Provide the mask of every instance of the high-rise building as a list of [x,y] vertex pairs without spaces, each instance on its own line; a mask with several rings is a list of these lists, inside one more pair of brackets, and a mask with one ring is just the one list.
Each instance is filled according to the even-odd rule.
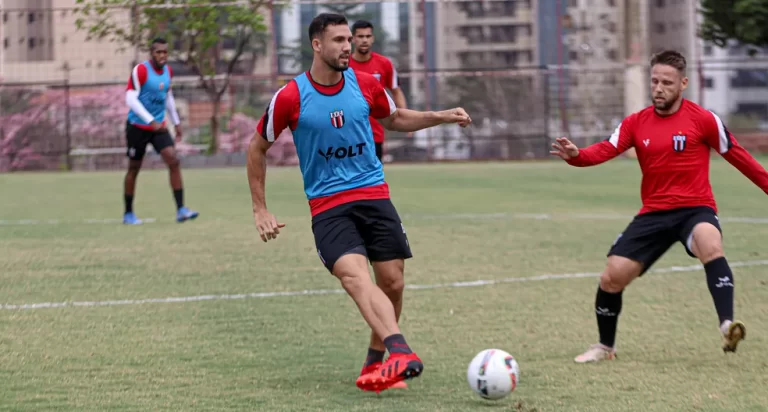
[[[76,21],[79,16],[73,12],[77,5],[76,0],[0,0],[0,33],[3,43],[0,47],[0,79],[8,83],[30,83],[59,82],[67,79],[74,84],[121,82],[126,81],[133,64],[147,58],[146,54],[134,48],[104,39],[86,40],[86,31],[76,29]],[[272,48],[270,41],[266,56],[261,56],[256,60],[253,74],[269,74],[272,67]],[[129,9],[112,8],[108,12],[117,24],[127,28],[133,23]],[[197,77],[181,65],[173,63],[177,76],[190,75]],[[222,53],[232,53],[231,46],[222,41]]]

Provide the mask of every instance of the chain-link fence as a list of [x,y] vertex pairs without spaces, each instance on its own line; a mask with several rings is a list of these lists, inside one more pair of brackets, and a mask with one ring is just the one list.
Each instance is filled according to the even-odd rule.
[[[461,105],[472,115],[475,124],[471,128],[436,127],[412,134],[388,133],[385,145],[386,159],[393,162],[456,160],[545,158],[552,138],[567,134],[583,146],[607,137],[624,116],[629,85],[623,61],[567,64],[574,53],[562,40],[558,17],[544,12],[540,1],[528,0],[485,1],[453,0],[366,2],[337,2],[331,3],[300,1],[290,3],[266,2],[258,11],[264,15],[263,35],[254,37],[235,65],[228,65],[238,49],[237,39],[224,36],[209,53],[216,76],[203,79],[184,53],[176,53],[189,47],[193,34],[172,37],[172,18],[145,35],[170,36],[174,93],[186,135],[178,148],[189,166],[241,164],[258,120],[275,91],[311,64],[312,52],[305,31],[313,17],[324,10],[346,14],[350,23],[364,18],[374,24],[374,51],[387,56],[394,64],[409,108],[432,111]],[[125,126],[127,111],[124,93],[133,66],[149,57],[145,49],[103,39],[87,40],[86,32],[76,27],[81,14],[74,6],[74,0],[24,2],[20,0],[4,0],[0,30],[4,42],[0,59],[0,170],[122,168],[125,164]],[[738,62],[696,65],[688,73],[700,80],[699,101],[728,121],[731,130],[760,140],[768,121],[768,62],[757,59],[747,66]],[[109,8],[110,21],[126,33],[142,30],[142,8]],[[296,164],[291,138],[281,138],[270,152],[271,164]],[[158,156],[147,156],[147,165],[159,164]]]

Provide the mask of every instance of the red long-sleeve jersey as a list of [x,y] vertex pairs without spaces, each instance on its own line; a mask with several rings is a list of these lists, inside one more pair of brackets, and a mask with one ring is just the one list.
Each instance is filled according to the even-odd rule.
[[652,106],[626,117],[619,125],[609,139],[579,150],[579,155],[569,160],[569,164],[580,167],[597,165],[617,156],[631,147],[635,147],[642,174],[641,193],[642,207],[638,214],[685,207],[706,206],[718,211],[709,180],[710,148],[715,150],[768,195],[768,173],[736,140],[717,115],[688,100],[683,100],[681,107],[676,113],[664,117],[657,114]]

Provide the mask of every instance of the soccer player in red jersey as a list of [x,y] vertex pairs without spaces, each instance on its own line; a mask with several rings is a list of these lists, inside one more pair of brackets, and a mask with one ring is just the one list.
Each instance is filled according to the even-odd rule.
[[640,276],[676,242],[681,242],[690,256],[699,259],[704,266],[708,285],[719,320],[724,352],[735,352],[739,342],[745,338],[746,328],[742,322],[734,320],[734,277],[722,249],[722,233],[717,215],[717,209],[709,180],[710,150],[714,149],[763,191],[768,193],[768,173],[736,140],[717,115],[681,97],[688,83],[685,57],[674,51],[665,51],[652,56],[650,89],[653,105],[625,118],[608,140],[580,149],[566,138],[558,138],[551,152],[576,167],[593,166],[614,158],[631,147],[635,147],[643,176],[641,186],[642,208],[625,230],[616,240],[609,251],[606,266],[601,275],[595,303],[600,341],[574,360],[579,363],[615,359],[615,338],[618,319],[622,306],[622,291],[635,279]]
[[[314,55],[310,70],[297,76],[275,94],[257,126],[258,131],[249,144],[247,169],[255,222],[263,241],[274,240],[284,226],[267,209],[265,198],[266,154],[268,149],[286,128],[291,129],[312,217],[312,229],[319,258],[331,274],[335,276],[352,299],[375,335],[368,352],[368,359],[355,383],[360,389],[378,392],[420,375],[425,367],[407,343],[398,326],[404,286],[404,264],[412,255],[405,229],[391,201],[381,162],[376,158],[369,115],[379,119],[387,129],[408,132],[451,122],[466,128],[472,121],[462,108],[436,112],[421,112],[398,108],[378,81],[370,74],[349,70],[352,36],[346,17],[324,12],[313,19],[308,31]],[[368,262],[373,266],[377,285],[370,278]],[[389,358],[383,363],[384,350],[389,351]]]
[[[354,70],[365,72],[374,76],[382,85],[386,89],[390,90],[393,99],[397,108],[407,108],[405,95],[399,86],[397,72],[392,62],[386,57],[370,50],[375,40],[373,33],[373,23],[361,20],[355,22],[352,27],[354,51],[348,66]],[[383,144],[385,137],[385,130],[378,120],[371,116],[370,121],[373,132],[377,158],[382,162],[383,152]]]

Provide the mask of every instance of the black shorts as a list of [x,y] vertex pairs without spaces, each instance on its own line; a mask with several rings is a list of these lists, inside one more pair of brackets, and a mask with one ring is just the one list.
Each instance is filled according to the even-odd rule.
[[692,234],[695,226],[699,223],[711,223],[722,233],[718,218],[714,210],[708,207],[689,207],[637,215],[624,231],[618,237],[609,251],[608,256],[614,255],[624,257],[641,262],[644,266],[643,273],[649,269],[675,242],[681,242],[689,256],[696,258],[691,249]]
[[126,136],[127,150],[126,155],[132,160],[141,160],[145,154],[147,144],[151,143],[157,153],[166,148],[174,146],[174,140],[168,131],[160,132],[156,132],[139,128],[129,123],[126,123]]
[[383,143],[376,142],[375,145],[375,150],[377,158],[381,161],[382,161],[383,151]]
[[367,257],[372,262],[411,258],[412,254],[404,227],[394,206],[389,199],[355,201],[340,205],[312,217],[312,228],[319,257],[328,270],[332,272],[333,267],[337,260],[344,255],[352,253],[361,254]]

